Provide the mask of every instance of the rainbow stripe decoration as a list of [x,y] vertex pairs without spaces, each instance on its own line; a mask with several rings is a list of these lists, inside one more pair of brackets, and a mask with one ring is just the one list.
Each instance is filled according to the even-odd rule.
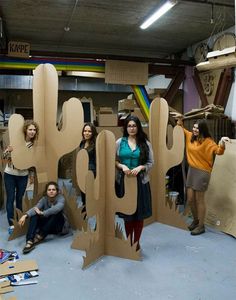
[[0,69],[26,69],[31,70],[36,68],[40,64],[50,63],[54,65],[57,71],[81,71],[92,72],[105,73],[105,61],[87,60],[70,59],[50,58],[31,58],[25,59],[9,57],[4,56],[0,56]]
[[147,92],[145,88],[145,86],[137,85],[133,85],[131,86],[134,92],[135,96],[136,99],[144,116],[147,122],[149,119],[149,114],[150,104],[151,102],[148,96]]
[[[43,64],[48,63],[53,64],[57,71],[79,71],[92,72],[105,73],[105,61],[89,60],[74,59],[56,58],[34,58],[34,57],[26,59],[20,58],[16,58],[4,56],[0,56],[0,69],[19,69],[32,70],[36,68],[39,64]],[[146,91],[145,87],[140,85],[131,85],[132,90],[133,89],[136,99],[145,118],[148,122],[149,118],[150,100]]]

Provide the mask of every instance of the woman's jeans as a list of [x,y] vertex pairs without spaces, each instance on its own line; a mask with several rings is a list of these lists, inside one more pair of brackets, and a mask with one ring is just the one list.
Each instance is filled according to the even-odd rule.
[[41,216],[37,215],[37,214],[31,217],[30,218],[28,230],[26,237],[26,241],[33,240],[36,234],[37,233],[38,233],[44,238],[49,234],[58,234],[62,232],[62,229],[65,221],[62,211],[57,214],[48,216],[48,217]]
[[7,199],[6,202],[7,217],[9,225],[13,225],[12,219],[14,219],[14,200],[16,200],[16,208],[20,209],[22,212],[22,199],[24,195],[27,185],[28,179],[28,175],[24,176],[20,176],[12,175],[9,174],[4,172],[4,180]]

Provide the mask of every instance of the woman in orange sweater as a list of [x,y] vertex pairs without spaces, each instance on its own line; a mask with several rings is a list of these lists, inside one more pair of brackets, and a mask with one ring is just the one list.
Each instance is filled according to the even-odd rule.
[[[193,218],[193,222],[188,227],[191,232],[191,235],[198,235],[205,232],[204,222],[206,211],[206,207],[204,199],[204,195],[209,183],[215,155],[220,155],[224,154],[225,148],[225,142],[230,142],[229,137],[222,137],[218,145],[213,140],[209,132],[207,124],[205,120],[200,120],[195,123],[191,132],[183,128],[185,133],[186,149],[187,159],[189,166],[186,183],[187,193],[187,200],[191,210]],[[178,118],[177,125],[183,126],[182,118]]]

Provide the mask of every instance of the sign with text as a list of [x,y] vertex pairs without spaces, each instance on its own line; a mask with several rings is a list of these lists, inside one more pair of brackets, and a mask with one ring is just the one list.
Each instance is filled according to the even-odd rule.
[[12,41],[11,40],[8,44],[8,56],[17,57],[28,58],[30,53],[30,44],[28,43]]

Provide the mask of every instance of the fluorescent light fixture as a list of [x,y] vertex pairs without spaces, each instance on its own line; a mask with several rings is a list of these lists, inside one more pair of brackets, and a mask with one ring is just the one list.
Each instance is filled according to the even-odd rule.
[[176,0],[168,0],[153,14],[140,26],[141,29],[145,29],[147,28],[163,15],[168,11],[174,6],[178,3],[177,2]]
[[100,78],[105,78],[105,73],[92,72],[84,71],[68,71],[67,70],[66,75],[71,76],[87,77]]

